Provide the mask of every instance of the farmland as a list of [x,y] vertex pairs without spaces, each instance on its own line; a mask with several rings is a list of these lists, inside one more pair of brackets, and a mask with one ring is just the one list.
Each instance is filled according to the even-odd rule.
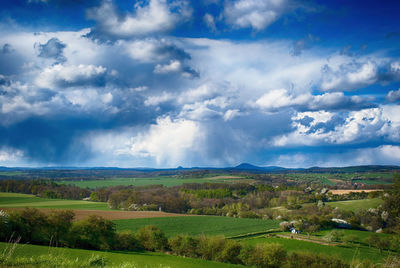
[[160,185],[166,186],[168,187],[181,185],[187,183],[200,183],[211,182],[209,183],[218,182],[231,183],[239,181],[249,181],[244,179],[240,176],[234,176],[221,175],[217,176],[208,176],[200,178],[185,178],[170,176],[153,177],[143,178],[112,178],[89,180],[65,180],[57,181],[57,183],[62,184],[68,184],[75,185],[82,188],[86,188],[94,189],[102,187],[119,186],[137,186]]
[[383,203],[383,199],[374,198],[372,199],[351,200],[344,201],[328,202],[326,202],[326,205],[328,205],[332,207],[337,207],[343,210],[349,210],[354,212],[359,210],[362,209],[376,208]]
[[[90,258],[97,257],[103,258],[107,266],[105,267],[138,267],[155,268],[174,267],[181,268],[192,267],[196,268],[209,267],[223,268],[227,267],[242,267],[239,265],[235,265],[217,262],[173,256],[161,253],[147,252],[132,252],[116,253],[96,251],[76,249],[58,248],[50,248],[46,246],[26,245],[18,245],[10,258],[15,260],[22,257],[29,258],[33,257],[37,260],[39,256],[48,257],[52,257],[56,260],[58,259],[69,261],[74,261],[78,260],[75,266],[80,266],[85,263],[87,263]],[[10,252],[6,249],[11,247],[11,244],[4,243],[0,243],[0,252]],[[50,263],[47,265],[54,265],[59,268],[63,263],[58,264],[56,263]],[[38,266],[37,262],[34,266]]]
[[368,259],[374,262],[378,262],[391,254],[387,252],[380,253],[378,249],[374,248],[370,248],[367,246],[349,246],[345,245],[335,246],[329,246],[311,242],[285,238],[275,237],[257,237],[255,238],[250,238],[242,240],[241,239],[242,243],[253,245],[260,243],[278,243],[282,245],[288,252],[299,251],[317,252],[323,254],[334,256],[341,258],[349,262],[353,260],[357,259],[361,260]]
[[146,219],[116,220],[115,222],[118,230],[137,230],[141,227],[147,225],[155,225],[164,231],[167,236],[171,237],[180,234],[185,234],[194,236],[203,234],[206,235],[223,235],[227,237],[257,232],[264,232],[271,229],[275,229],[279,227],[279,221],[256,219],[245,219],[214,216],[188,216],[186,217],[177,217],[175,218],[169,217]]
[[37,197],[33,195],[20,194],[16,193],[0,193],[0,207],[5,208],[21,208],[26,207],[45,208],[68,209],[98,210],[109,210],[107,203],[103,202],[94,202],[79,200],[72,200],[50,199]]

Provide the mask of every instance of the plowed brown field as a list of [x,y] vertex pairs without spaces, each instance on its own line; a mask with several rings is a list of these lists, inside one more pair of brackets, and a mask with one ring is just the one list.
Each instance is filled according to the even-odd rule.
[[[97,215],[110,220],[126,219],[143,218],[166,217],[192,216],[194,215],[171,213],[162,212],[156,211],[113,211],[91,210],[72,210],[75,214],[75,220],[79,220],[87,218],[90,215]],[[56,209],[38,208],[41,211],[45,213],[51,213],[49,212]],[[24,208],[0,208],[2,210],[8,211],[15,210],[20,210]]]

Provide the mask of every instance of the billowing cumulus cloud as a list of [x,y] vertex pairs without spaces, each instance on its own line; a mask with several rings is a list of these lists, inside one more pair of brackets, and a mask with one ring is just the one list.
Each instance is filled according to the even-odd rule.
[[88,35],[94,38],[109,40],[132,38],[138,36],[144,36],[157,33],[167,32],[173,29],[176,25],[190,18],[191,14],[191,9],[186,1],[176,0],[171,3],[164,0],[151,0],[146,3],[139,1],[134,5],[134,9],[132,13],[123,14],[119,12],[111,0],[104,0],[100,6],[89,10],[87,14],[88,18],[96,21],[97,25]]
[[285,8],[286,2],[285,0],[236,0],[234,1],[227,1],[224,8],[224,13],[226,22],[237,28],[252,28],[259,31],[264,29],[277,20]]
[[[176,0],[133,1],[130,6],[118,1],[106,0],[87,4],[87,10],[79,9],[83,23],[76,25],[47,16],[58,27],[41,28],[43,21],[37,21],[28,28],[18,25],[9,30],[0,22],[0,146],[0,165],[77,165],[174,167],[179,165],[192,166],[224,166],[247,162],[258,164],[301,165],[395,163],[400,139],[399,97],[400,65],[397,51],[391,40],[393,48],[380,49],[381,43],[369,43],[366,49],[359,49],[358,39],[332,41],[326,33],[314,28],[314,19],[306,24],[308,13],[299,9],[300,2],[275,0],[267,1],[250,0],[193,2]],[[42,8],[59,15],[56,11],[62,1],[26,3],[36,14]],[[79,6],[67,3],[62,4],[64,12]],[[345,160],[334,162],[341,157]]]
[[88,65],[66,66],[58,64],[53,66],[52,66],[45,69],[40,73],[35,82],[38,87],[46,88],[50,88],[82,86],[92,85],[93,86],[104,86],[105,80],[106,68],[100,66]]
[[299,110],[307,110],[311,111],[316,110],[354,110],[373,107],[377,105],[371,103],[368,99],[357,96],[346,97],[342,92],[326,93],[319,95],[303,94],[296,96],[290,95],[286,89],[277,89],[269,91],[259,98],[254,104],[265,111],[269,111],[271,112],[290,107]]
[[400,89],[396,90],[392,90],[388,93],[386,98],[391,102],[396,102],[400,100]]

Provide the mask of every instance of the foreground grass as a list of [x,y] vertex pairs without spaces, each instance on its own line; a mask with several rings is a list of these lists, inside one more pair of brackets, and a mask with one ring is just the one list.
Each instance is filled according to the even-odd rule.
[[344,201],[326,202],[325,204],[335,208],[336,207],[337,207],[342,210],[349,210],[355,212],[361,209],[377,208],[377,207],[383,203],[383,200],[378,198],[372,198],[374,199],[370,199],[352,200]]
[[169,237],[175,236],[179,234],[185,234],[194,236],[203,234],[212,236],[217,235],[223,235],[227,237],[257,232],[261,232],[280,227],[279,226],[279,221],[272,220],[252,219],[246,219],[226,217],[216,216],[187,216],[185,217],[165,217],[157,218],[139,219],[115,220],[117,230],[131,230],[136,231],[141,227],[147,225],[155,225],[165,232],[165,234]]
[[247,244],[254,245],[260,243],[278,243],[282,245],[288,252],[295,252],[301,251],[317,253],[324,254],[330,256],[335,256],[340,258],[348,262],[355,260],[365,260],[367,259],[372,261],[377,264],[387,257],[394,254],[393,252],[389,252],[385,251],[380,253],[378,249],[374,248],[370,248],[366,246],[356,245],[348,245],[332,246],[322,245],[317,243],[311,242],[292,239],[283,238],[275,237],[266,237],[262,237],[250,238],[241,240],[242,243]]
[[[33,245],[17,245],[10,258],[10,262],[16,262],[18,257],[33,258],[31,262],[25,265],[21,264],[17,266],[32,267],[87,267],[91,260],[95,259],[105,261],[106,267],[139,267],[154,268],[174,267],[181,268],[191,267],[195,268],[210,267],[222,268],[229,267],[242,267],[242,266],[203,260],[199,259],[186,258],[159,253],[147,252],[140,253],[136,252],[127,252],[121,253],[94,251],[88,250],[61,248],[57,248]],[[6,252],[2,255],[7,255],[9,249],[14,244],[0,243],[0,253]],[[39,261],[41,256],[45,260],[49,260],[54,263],[45,262],[40,265]],[[65,262],[60,264],[56,262],[58,260]],[[26,262],[30,261],[27,258]],[[99,266],[99,263],[94,262]]]
[[109,210],[107,203],[103,202],[94,202],[79,200],[50,199],[42,198],[32,195],[13,193],[0,193],[0,207],[5,208],[31,207],[40,208],[72,209],[98,210]]
[[107,179],[87,180],[82,180],[78,181],[68,180],[57,181],[57,183],[62,184],[74,185],[83,188],[89,188],[94,189],[102,187],[119,186],[136,186],[159,185],[163,185],[168,187],[181,185],[185,183],[194,183],[217,182],[224,182],[231,183],[243,180],[243,178],[239,176],[219,176],[199,178],[190,178],[168,177],[162,177],[135,178],[111,178]]

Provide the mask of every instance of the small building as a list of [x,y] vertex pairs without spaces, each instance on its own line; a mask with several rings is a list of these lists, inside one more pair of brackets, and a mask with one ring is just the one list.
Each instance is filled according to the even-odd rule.
[[290,232],[293,234],[299,234],[300,232],[301,231],[294,229],[296,228],[290,228]]

